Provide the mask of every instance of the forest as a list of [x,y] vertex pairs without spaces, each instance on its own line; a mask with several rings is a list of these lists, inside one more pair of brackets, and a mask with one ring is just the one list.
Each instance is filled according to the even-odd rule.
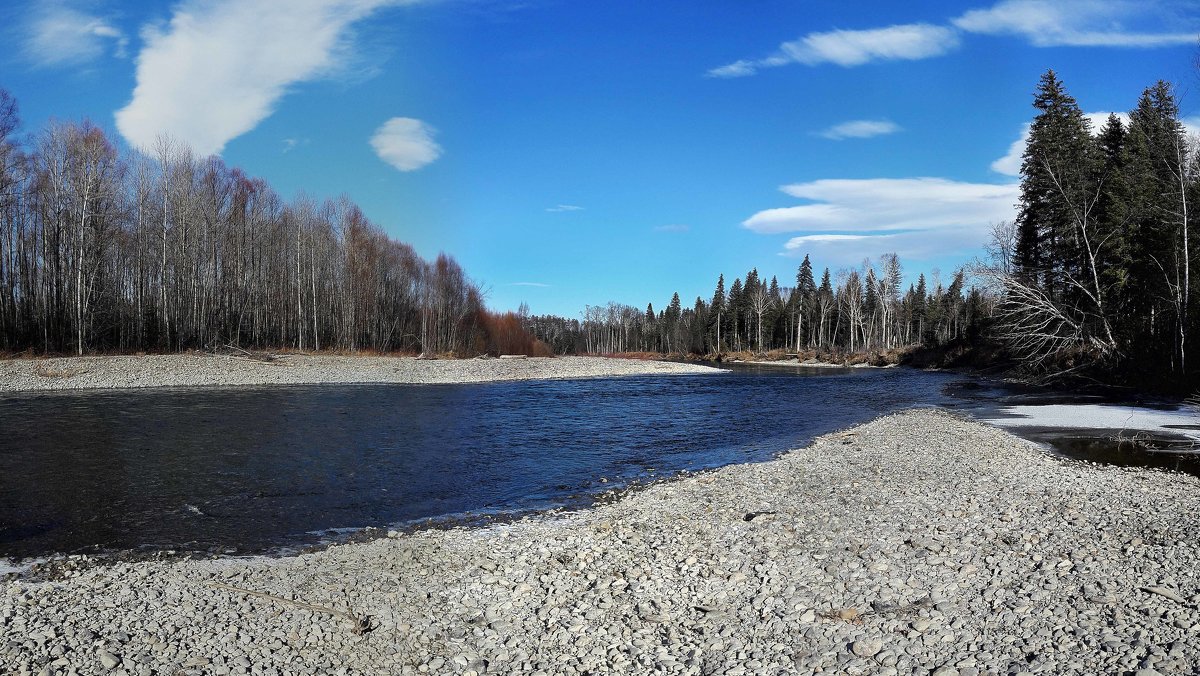
[[1195,202],[1200,198],[1200,142],[1186,134],[1174,88],[1162,81],[1146,88],[1128,116],[1112,115],[1096,130],[1053,70],[1037,83],[1015,222],[995,224],[987,256],[942,278],[922,275],[906,285],[900,258],[887,253],[856,268],[816,273],[807,255],[790,280],[763,279],[756,268],[728,283],[719,275],[712,294],[685,305],[677,293],[659,309],[614,303],[586,307],[578,318],[487,311],[480,287],[447,255],[425,261],[408,245],[391,239],[347,198],[319,201],[302,194],[286,202],[264,181],[227,166],[217,157],[197,158],[183,145],[162,138],[150,149],[121,153],[101,129],[87,122],[56,122],[20,139],[17,103],[0,88],[0,351],[54,353],[212,349],[222,346],[393,352],[435,355],[621,353],[718,355],[729,352],[879,353],[922,346],[995,345],[1007,361],[1034,378],[1079,377],[1108,381],[1188,387],[1200,373],[1200,287],[1191,265],[1199,248]]
[[756,268],[727,286],[723,275],[719,276],[711,299],[697,297],[694,304],[685,308],[676,292],[666,307],[656,313],[651,303],[645,309],[614,303],[586,308],[582,320],[550,316],[526,317],[527,324],[537,337],[558,352],[599,353],[646,352],[674,354],[717,355],[728,352],[810,351],[826,355],[863,354],[922,344],[944,344],[980,334],[994,310],[992,298],[975,285],[968,288],[966,270],[956,271],[946,286],[940,279],[928,281],[923,273],[905,291],[902,287],[903,272],[900,260],[895,254],[884,254],[876,265],[866,260],[859,269],[843,269],[833,274],[825,267],[818,284],[808,255],[799,265],[793,285],[781,286],[776,277],[763,281]]
[[1200,282],[1191,270],[1200,248],[1196,203],[1200,198],[1200,140],[1188,137],[1172,85],[1161,81],[1145,89],[1127,118],[1113,114],[1096,130],[1052,70],[1038,82],[1033,99],[1034,112],[1021,169],[1020,195],[1015,222],[995,223],[985,256],[956,271],[947,284],[921,276],[902,291],[902,266],[894,253],[832,275],[826,267],[817,284],[807,255],[790,287],[760,279],[756,269],[727,286],[720,276],[712,297],[684,307],[677,293],[659,312],[612,303],[586,308],[581,320],[541,315],[524,319],[532,331],[557,352],[647,352],[713,355],[729,351],[812,350],[835,354],[951,345],[974,354],[975,367],[998,361],[1034,380],[1074,379],[1129,384],[1156,389],[1194,389],[1200,358]]
[[1019,211],[1014,224],[998,224],[993,237],[991,260],[976,267],[980,278],[990,283],[996,298],[996,336],[1027,371],[1052,375],[1074,374],[1133,383],[1193,387],[1198,373],[1197,282],[1190,267],[1197,254],[1197,216],[1194,204],[1200,196],[1200,142],[1186,134],[1173,86],[1161,81],[1145,89],[1126,120],[1113,114],[1096,130],[1056,74],[1049,70],[1038,83],[1032,104],[1036,110],[1022,162]]
[[16,100],[0,88],[0,352],[81,353],[101,351],[174,351],[228,346],[473,355],[488,352],[536,352],[539,348],[514,316],[488,313],[480,290],[449,255],[426,262],[408,245],[389,238],[347,198],[319,202],[302,194],[287,203],[264,181],[227,166],[219,157],[196,158],[187,147],[163,137],[147,151],[121,154],[101,129],[87,122],[53,122],[22,143]]

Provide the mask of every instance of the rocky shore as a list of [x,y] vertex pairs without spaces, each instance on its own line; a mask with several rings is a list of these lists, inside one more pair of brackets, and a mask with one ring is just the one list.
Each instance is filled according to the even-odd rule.
[[359,383],[433,384],[545,379],[561,379],[656,374],[721,373],[719,369],[693,364],[644,360],[585,357],[509,359],[424,360],[416,358],[285,354],[269,362],[243,357],[197,353],[168,355],[112,356],[0,360],[0,391],[24,391],[183,386],[223,386],[293,384]]
[[1200,660],[1199,530],[1200,480],[1186,475],[1066,462],[1004,432],[935,411],[919,409],[828,436],[770,463],[734,466],[646,488],[612,504],[570,515],[545,515],[501,526],[399,535],[290,558],[128,563],[89,569],[56,582],[0,582],[0,666],[15,674],[760,674],[979,674],[1192,673]]

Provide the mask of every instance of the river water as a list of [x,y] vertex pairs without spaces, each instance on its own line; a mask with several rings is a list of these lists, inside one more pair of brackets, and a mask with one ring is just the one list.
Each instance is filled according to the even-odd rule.
[[[0,394],[0,558],[18,559],[55,553],[174,550],[248,554],[298,547],[367,526],[386,527],[454,516],[499,515],[587,504],[597,493],[634,482],[733,463],[766,460],[822,434],[914,406],[947,407],[994,419],[1021,419],[1002,408],[1028,393],[962,376],[903,369],[772,368],[743,367],[715,376],[664,376],[456,385],[345,385],[134,390]],[[1045,425],[1024,430],[1054,440]]]

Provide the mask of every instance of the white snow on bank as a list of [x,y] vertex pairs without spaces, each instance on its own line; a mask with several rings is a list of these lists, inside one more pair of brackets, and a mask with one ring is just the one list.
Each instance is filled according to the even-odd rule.
[[1200,441],[1200,429],[1179,429],[1171,427],[1181,425],[1200,426],[1200,414],[1191,409],[1160,410],[1128,406],[1093,404],[1069,404],[1065,405],[1025,405],[1004,407],[997,412],[997,416],[982,417],[984,421],[1002,428],[1051,427],[1059,428],[1145,431],[1157,433],[1182,435]]

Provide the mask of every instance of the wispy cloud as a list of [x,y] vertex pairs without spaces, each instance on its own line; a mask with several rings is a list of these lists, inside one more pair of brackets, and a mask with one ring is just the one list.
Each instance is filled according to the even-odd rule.
[[529,287],[546,288],[550,288],[552,285],[543,283],[535,282],[514,282],[507,285],[510,286]]
[[309,145],[311,140],[307,138],[298,139],[296,138],[287,138],[282,140],[283,150],[282,152],[285,154],[297,148]]
[[291,85],[335,73],[350,55],[350,26],[385,5],[407,4],[406,0],[305,0],[301,3],[285,3],[274,0],[187,0],[177,5],[166,25],[149,25],[142,29],[143,47],[137,57],[136,84],[130,103],[116,113],[117,130],[134,146],[149,147],[159,135],[167,134],[190,145],[200,155],[219,153],[229,141],[252,129],[273,112]]
[[380,158],[400,171],[414,171],[431,163],[441,156],[443,150],[433,139],[436,130],[419,119],[395,116],[379,127],[370,140],[370,144]]
[[690,231],[690,226],[686,224],[668,224],[656,226],[652,229],[657,232],[670,233],[685,233]]
[[972,33],[1021,36],[1037,47],[1069,46],[1084,47],[1155,47],[1196,43],[1199,27],[1193,17],[1189,30],[1181,30],[1180,15],[1172,10],[1171,4],[1152,0],[1057,0],[1051,3],[1040,0],[1006,0],[986,9],[971,10],[951,22],[957,27]]
[[797,63],[812,66],[829,63],[847,67],[860,66],[874,61],[917,60],[941,56],[957,48],[963,34],[1019,35],[1038,47],[1062,46],[1146,48],[1194,44],[1200,31],[1200,21],[1190,0],[1004,0],[989,8],[970,10],[942,25],[923,23],[902,24],[873,29],[812,32],[794,41],[782,43],[774,54],[758,59],[742,59],[708,70],[706,76],[716,78],[733,78],[751,76],[764,69]]
[[558,213],[559,212],[571,212],[584,210],[584,207],[575,205],[565,204],[559,204],[554,207],[550,207],[545,209],[546,212]]
[[707,76],[722,78],[741,77],[755,74],[761,69],[797,63],[813,66],[830,63],[846,67],[858,66],[874,61],[899,60],[918,60],[942,55],[956,48],[959,43],[957,32],[951,28],[923,23],[915,23],[863,30],[841,30],[811,33],[797,40],[781,44],[775,54],[759,60],[740,60],[708,71]]
[[43,67],[62,67],[83,64],[99,58],[111,47],[114,56],[123,58],[128,44],[128,37],[109,20],[87,13],[66,2],[49,1],[38,4],[32,12],[25,30],[24,56],[32,62]]
[[1003,185],[961,182],[941,178],[922,177],[894,179],[826,179],[783,186],[781,192],[814,203],[760,211],[743,222],[744,227],[759,233],[811,232],[846,233],[897,230],[929,230],[948,227],[957,227],[969,222],[982,224],[1011,217],[1016,196],[1015,185]]
[[854,120],[835,125],[818,133],[818,135],[831,140],[842,140],[850,138],[867,138],[895,133],[902,130],[900,126],[888,120]]
[[783,255],[802,255],[808,249],[819,249],[822,255],[848,263],[888,250],[920,258],[971,251],[982,244],[992,223],[1013,218],[1019,193],[1018,184],[990,184],[961,182],[942,178],[920,177],[893,179],[826,179],[782,186],[782,192],[810,203],[760,211],[743,222],[743,227],[761,234],[798,233],[785,243]]

